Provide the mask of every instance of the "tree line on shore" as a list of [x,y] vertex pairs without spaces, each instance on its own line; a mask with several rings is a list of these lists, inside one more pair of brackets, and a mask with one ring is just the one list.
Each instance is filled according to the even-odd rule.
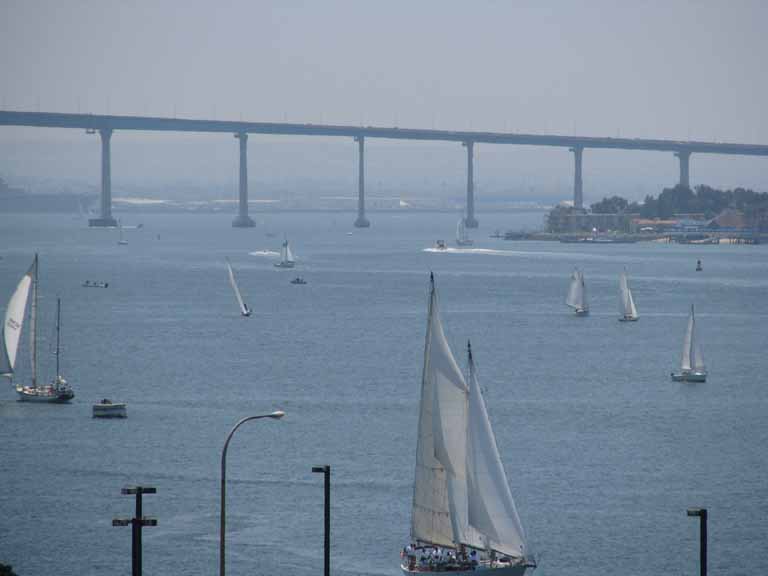
[[707,218],[712,218],[729,208],[741,211],[749,218],[763,219],[768,215],[768,192],[759,193],[752,190],[739,187],[732,190],[719,190],[706,185],[698,185],[693,189],[680,185],[670,188],[666,188],[656,197],[648,194],[642,203],[631,202],[619,196],[606,197],[590,206],[593,214],[635,214],[643,218],[659,218],[664,219],[681,214],[702,214]]

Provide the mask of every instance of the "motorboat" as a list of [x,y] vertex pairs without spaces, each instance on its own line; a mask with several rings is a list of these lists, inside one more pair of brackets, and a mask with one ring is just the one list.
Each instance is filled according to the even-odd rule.
[[116,403],[111,401],[110,399],[105,398],[100,401],[92,405],[92,414],[93,418],[127,418],[127,407],[126,403]]

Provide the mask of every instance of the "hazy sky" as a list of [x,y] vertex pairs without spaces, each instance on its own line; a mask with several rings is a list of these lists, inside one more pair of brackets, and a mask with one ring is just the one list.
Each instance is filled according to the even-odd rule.
[[[730,141],[768,144],[768,135],[765,25],[768,21],[768,1],[582,1],[480,2],[415,1],[217,2],[0,0],[0,109],[60,111],[376,125]],[[235,165],[236,142],[230,137],[159,136],[147,133],[114,136],[114,156],[124,142],[125,178],[172,178],[186,166],[185,178],[222,179]],[[0,174],[91,177],[98,175],[97,143],[78,132],[0,128]],[[351,181],[353,146],[348,142],[285,139],[273,144],[270,138],[253,137],[248,161],[257,176],[268,166],[287,174],[320,175]],[[676,164],[670,154],[585,152],[585,193],[602,194],[612,181],[623,189],[638,190],[676,181]],[[486,146],[482,177],[525,189],[547,181],[568,190],[572,165],[568,152]],[[408,172],[426,178],[437,165],[456,164],[454,173],[431,174],[437,182],[446,178],[461,187],[462,157],[459,147],[370,142],[369,166],[380,178],[397,177],[390,160],[407,155]],[[768,159],[693,157],[692,181],[768,188]],[[155,162],[143,172],[132,162],[140,157],[143,142],[167,162]],[[207,156],[214,147],[222,160],[190,170],[188,159]],[[339,156],[338,161],[303,163],[303,156]],[[41,165],[34,155],[43,150],[60,161]],[[299,167],[291,165],[290,143],[294,142]],[[376,152],[388,161],[376,166]]]

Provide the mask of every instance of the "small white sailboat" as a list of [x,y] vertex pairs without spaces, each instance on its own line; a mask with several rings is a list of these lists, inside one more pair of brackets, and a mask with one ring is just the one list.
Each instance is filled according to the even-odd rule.
[[586,288],[583,273],[576,268],[571,276],[571,281],[567,298],[566,303],[569,307],[573,308],[577,316],[585,316],[589,314],[589,309]]
[[56,345],[56,376],[50,384],[45,385],[38,382],[37,358],[38,259],[37,253],[27,273],[23,276],[9,302],[4,319],[2,338],[0,340],[0,374],[9,377],[12,381],[15,371],[18,348],[24,322],[27,303],[31,294],[31,300],[29,316],[31,364],[31,385],[27,386],[19,384],[15,387],[21,401],[56,403],[68,402],[74,397],[74,393],[62,375],[60,369],[60,339],[61,311],[60,298],[57,302]]
[[480,575],[519,576],[535,565],[527,554],[524,532],[511,493],[478,381],[471,350],[468,345],[469,376],[467,383],[453,356],[443,331],[434,280],[430,275],[430,294],[421,391],[411,529],[411,542],[402,552],[401,570],[407,576],[424,573],[444,572],[456,576]]
[[681,371],[678,373],[671,373],[672,380],[678,382],[706,382],[707,372],[698,340],[696,336],[694,307],[692,304],[684,341],[681,362]]
[[465,223],[465,218],[461,217],[457,223],[456,236],[456,242],[457,246],[469,246],[473,245],[473,240],[469,238],[467,230]]
[[242,316],[247,317],[251,316],[251,311],[248,307],[244,302],[242,296],[235,278],[234,273],[228,258],[225,263],[227,264],[229,281],[232,288],[235,294]]
[[634,300],[628,283],[628,277],[625,269],[620,276],[620,313],[622,314],[618,321],[627,322],[638,321],[638,315]]
[[295,259],[291,250],[287,237],[281,246],[280,257],[281,258],[280,262],[274,264],[275,267],[282,268],[293,268],[295,265]]

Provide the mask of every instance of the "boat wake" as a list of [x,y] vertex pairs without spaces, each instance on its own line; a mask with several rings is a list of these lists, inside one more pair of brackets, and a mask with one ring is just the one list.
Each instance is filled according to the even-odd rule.
[[249,255],[254,256],[261,257],[259,256],[274,257],[279,257],[280,253],[275,251],[269,250],[259,250],[255,251],[249,252]]
[[442,248],[431,247],[423,249],[424,252],[437,253],[468,254],[480,254],[506,256],[530,254],[526,252],[505,250],[479,248],[456,248],[450,247]]

